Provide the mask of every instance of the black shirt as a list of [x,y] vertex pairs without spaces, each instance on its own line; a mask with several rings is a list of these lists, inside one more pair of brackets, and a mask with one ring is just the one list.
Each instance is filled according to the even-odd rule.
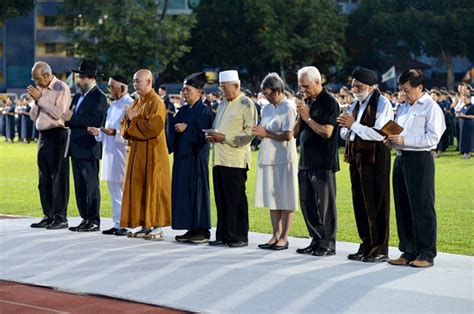
[[334,126],[333,133],[329,139],[325,139],[313,131],[306,123],[302,123],[300,131],[300,152],[299,169],[304,170],[330,170],[334,172],[339,171],[338,142],[338,135],[339,133],[336,120],[339,114],[339,106],[335,98],[328,93],[324,88],[315,100],[307,99],[306,102],[310,109],[310,117],[316,122],[323,125],[330,125]]

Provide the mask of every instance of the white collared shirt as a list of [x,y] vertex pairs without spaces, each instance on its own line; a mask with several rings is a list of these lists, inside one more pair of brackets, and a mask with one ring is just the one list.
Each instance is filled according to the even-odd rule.
[[404,145],[393,145],[397,150],[412,151],[430,151],[435,149],[442,135],[446,128],[443,111],[439,106],[429,95],[425,93],[412,105],[404,103],[399,106],[397,113],[396,122],[405,129],[400,134],[404,139]]
[[[361,124],[360,121],[365,110],[373,94],[373,92],[360,106],[357,115],[356,120],[351,127],[351,129],[341,128],[340,134],[343,139],[347,139],[347,137],[350,133],[350,141],[354,141],[356,133],[362,140],[375,141],[383,141],[383,136],[378,133],[373,129],[380,129],[389,121],[393,119],[393,111],[392,106],[390,102],[387,98],[382,95],[380,95],[377,105],[376,116],[376,120],[373,127],[366,126]],[[357,101],[354,101],[346,113],[351,114],[355,108]]]
[[89,90],[80,96],[77,103],[76,104],[74,109],[74,113],[78,112],[80,105],[86,96],[96,85],[95,83]]

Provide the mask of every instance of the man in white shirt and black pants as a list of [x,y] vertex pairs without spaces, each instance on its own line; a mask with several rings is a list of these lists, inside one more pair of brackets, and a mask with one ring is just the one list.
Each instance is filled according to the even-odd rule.
[[384,142],[397,150],[393,173],[393,187],[399,242],[399,248],[402,254],[398,259],[389,260],[389,264],[401,266],[409,265],[415,267],[429,267],[433,265],[436,254],[436,243],[437,229],[435,207],[434,172],[434,161],[430,151],[435,149],[446,127],[443,112],[436,102],[427,94],[423,92],[424,78],[421,70],[411,69],[402,73],[398,79],[400,91],[406,95],[406,102],[398,107],[396,122],[405,129],[398,135],[392,135],[385,138]]

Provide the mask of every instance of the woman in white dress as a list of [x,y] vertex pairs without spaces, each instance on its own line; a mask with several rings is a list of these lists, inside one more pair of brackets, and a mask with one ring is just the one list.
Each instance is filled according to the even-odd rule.
[[269,207],[273,231],[272,238],[266,243],[257,246],[262,249],[283,250],[288,248],[288,236],[293,220],[294,212],[297,207],[297,159],[296,140],[292,137],[292,132],[297,116],[296,110],[286,98],[284,93],[285,85],[282,79],[275,73],[269,73],[261,83],[262,92],[270,104],[264,107],[261,113],[261,123],[252,129],[253,133],[262,139],[258,159],[258,166],[256,178],[254,207]]

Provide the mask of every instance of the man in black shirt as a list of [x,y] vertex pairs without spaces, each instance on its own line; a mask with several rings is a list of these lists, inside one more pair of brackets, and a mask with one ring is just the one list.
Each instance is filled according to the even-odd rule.
[[297,253],[304,254],[311,254],[315,256],[328,256],[335,255],[336,233],[336,191],[335,172],[339,170],[338,149],[338,129],[336,120],[339,114],[339,106],[335,98],[322,87],[320,71],[315,67],[309,66],[298,70],[298,83],[306,98],[305,103],[297,106],[299,117],[294,130],[294,136],[300,139],[300,155],[298,176],[300,191],[300,203],[307,227],[312,240],[309,246],[301,249],[297,249]]

